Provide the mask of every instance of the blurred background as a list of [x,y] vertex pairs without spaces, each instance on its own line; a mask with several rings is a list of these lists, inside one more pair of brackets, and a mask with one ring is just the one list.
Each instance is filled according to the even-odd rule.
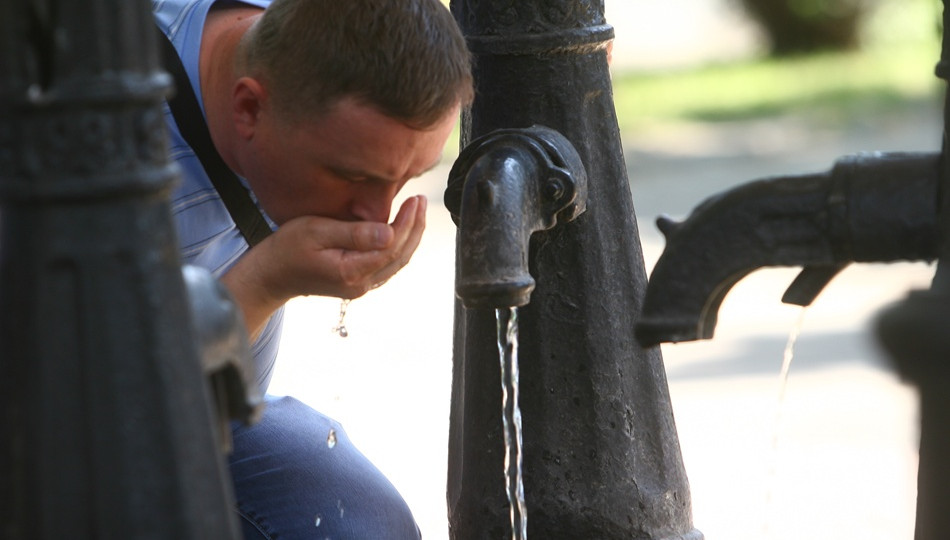
[[[933,0],[606,0],[607,21],[616,31],[611,71],[627,167],[648,272],[664,246],[653,222],[661,212],[680,219],[709,195],[756,178],[829,169],[838,157],[862,151],[938,151],[941,143],[943,84],[932,74],[939,57],[941,3]],[[900,381],[874,341],[872,322],[878,310],[916,288],[927,288],[935,268],[922,262],[890,265],[857,265],[843,271],[806,311],[778,301],[798,269],[763,269],[742,280],[725,299],[714,340],[663,347],[683,456],[691,484],[695,523],[708,540],[817,539],[908,540],[913,538],[918,427],[915,391]],[[424,192],[429,198],[427,234],[411,263],[385,286],[351,303],[346,315],[347,339],[334,334],[341,306],[338,299],[302,298],[289,303],[281,355],[271,392],[295,396],[341,422],[354,442],[384,471],[409,501],[426,539],[447,539],[445,492],[453,312],[454,227],[442,203],[442,190],[458,145],[457,138],[448,142],[442,166],[406,187],[406,196]],[[800,327],[786,385],[779,375],[788,336]]]

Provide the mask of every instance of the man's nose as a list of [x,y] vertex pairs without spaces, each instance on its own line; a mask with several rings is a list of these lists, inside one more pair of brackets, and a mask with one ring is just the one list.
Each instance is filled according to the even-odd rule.
[[389,222],[393,201],[399,189],[399,186],[387,186],[389,185],[370,190],[366,190],[358,196],[353,205],[353,214],[358,220],[385,223]]

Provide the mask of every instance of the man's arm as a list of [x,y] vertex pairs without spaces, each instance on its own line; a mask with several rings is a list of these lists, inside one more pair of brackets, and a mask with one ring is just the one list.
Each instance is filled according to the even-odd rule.
[[288,222],[244,255],[221,279],[241,308],[250,338],[255,339],[273,313],[289,300],[297,296],[308,295],[332,296],[350,299],[359,297],[390,278],[406,265],[419,244],[425,225],[426,199],[420,195],[405,200],[392,224],[365,222],[344,222],[321,217],[300,217]]

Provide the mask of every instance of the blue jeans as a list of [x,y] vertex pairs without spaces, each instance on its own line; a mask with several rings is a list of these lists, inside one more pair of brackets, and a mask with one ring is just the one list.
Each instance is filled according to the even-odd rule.
[[333,539],[338,540],[393,540],[420,539],[420,533],[407,505],[395,488],[372,463],[354,447],[339,424],[293,398],[268,398],[263,417],[254,426],[240,426],[233,429],[233,450],[229,458],[230,470],[234,484],[238,511],[245,540]]

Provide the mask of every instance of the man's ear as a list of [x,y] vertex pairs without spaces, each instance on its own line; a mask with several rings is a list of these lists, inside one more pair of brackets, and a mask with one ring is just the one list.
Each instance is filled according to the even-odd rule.
[[254,137],[262,112],[266,105],[267,95],[266,89],[257,79],[245,76],[238,79],[233,87],[232,98],[232,120],[237,134],[242,138],[248,140]]

